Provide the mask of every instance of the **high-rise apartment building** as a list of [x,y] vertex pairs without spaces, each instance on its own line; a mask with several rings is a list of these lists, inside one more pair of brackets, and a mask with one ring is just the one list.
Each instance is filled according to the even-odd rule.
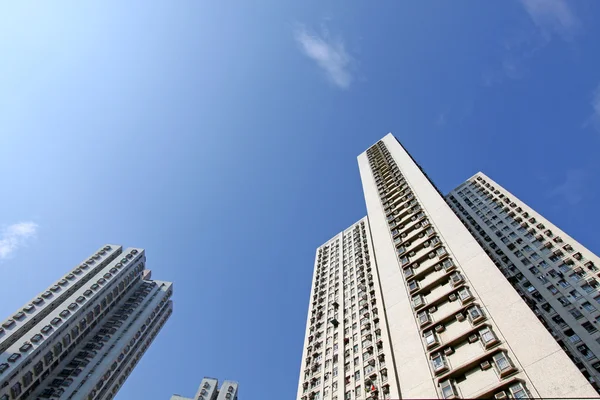
[[202,381],[194,398],[189,398],[178,395],[173,395],[170,400],[238,400],[238,383],[234,381],[226,380],[222,383],[220,390],[219,387],[218,379],[213,378],[205,377]]
[[121,246],[107,245],[82,262],[0,325],[0,400],[51,399],[112,399],[171,314],[172,310],[172,283],[142,279],[146,259],[144,249],[130,248],[124,250]]
[[447,201],[497,266],[579,369],[598,390],[600,381],[600,333],[597,328],[600,321],[600,290],[599,275],[600,259],[594,254],[515,196],[483,174],[478,173],[452,191],[447,197]]
[[445,201],[444,197],[395,138],[389,134],[358,157],[368,216],[326,243],[317,250],[298,393],[298,400],[415,399],[565,397],[583,398],[596,396],[596,392],[541,323]]
[[297,398],[304,400],[362,398],[368,394],[380,394],[382,398],[398,398],[396,375],[388,372],[391,356],[386,319],[381,317],[383,305],[378,276],[367,218],[363,218],[349,228],[335,236],[317,249],[301,371]]

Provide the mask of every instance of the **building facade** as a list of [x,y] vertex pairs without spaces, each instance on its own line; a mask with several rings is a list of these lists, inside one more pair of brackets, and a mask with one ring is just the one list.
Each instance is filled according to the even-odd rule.
[[349,228],[335,236],[317,249],[307,324],[297,398],[303,400],[359,398],[376,395],[386,399],[398,398],[396,377],[391,372],[395,369],[389,367],[392,360],[386,320],[382,317],[382,306],[379,281],[367,219],[363,218]]
[[600,291],[599,274],[600,260],[597,256],[484,174],[478,173],[449,193],[446,199],[448,203],[485,250],[505,277],[511,282],[520,295],[578,368],[598,391],[600,379],[600,333],[597,326],[600,321]]
[[189,398],[178,395],[173,395],[170,400],[238,400],[238,396],[239,386],[237,382],[228,380],[224,381],[219,390],[219,384],[217,379],[213,378],[205,377],[202,381],[194,398]]
[[[357,158],[367,207],[367,217],[321,246],[317,251],[297,398],[304,400],[497,398],[583,398],[597,396],[595,391],[449,206],[442,195],[397,140],[390,133]],[[357,246],[363,254],[360,269],[355,254]],[[345,247],[347,240],[352,240],[353,248]]]
[[107,245],[82,262],[0,325],[0,400],[43,399],[112,399],[171,314],[172,310],[172,283],[142,279],[146,259],[144,249]]

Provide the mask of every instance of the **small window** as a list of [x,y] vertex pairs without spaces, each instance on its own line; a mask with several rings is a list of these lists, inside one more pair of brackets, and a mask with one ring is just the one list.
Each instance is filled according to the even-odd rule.
[[53,329],[51,325],[48,325],[44,326],[41,330],[42,333],[46,334],[48,333]]
[[13,353],[9,358],[8,356],[8,361],[10,362],[14,362],[20,358],[21,356],[21,354],[17,353]]
[[524,384],[520,382],[510,386],[509,389],[511,393],[513,398],[518,399],[525,399],[529,398],[529,394],[526,389]]
[[19,320],[23,319],[25,317],[25,313],[21,311],[19,312],[13,316],[14,319]]
[[64,318],[68,316],[69,314],[70,316],[70,311],[68,310],[64,310],[62,311],[61,311],[59,315]]
[[62,322],[62,319],[58,317],[56,317],[51,320],[51,324],[56,326],[57,325],[61,322]]
[[431,356],[431,362],[433,369],[436,374],[438,374],[448,369],[448,365],[446,360],[443,354],[441,353],[436,353]]
[[486,327],[479,331],[481,337],[482,343],[483,343],[485,348],[488,348],[492,346],[497,343],[498,343],[498,340],[495,334],[491,328],[486,326]]
[[27,342],[26,342],[18,349],[22,352],[25,352],[31,349],[34,346],[31,343]]
[[35,334],[31,339],[32,342],[37,343],[43,339],[43,336],[40,334]]
[[512,371],[514,367],[511,361],[506,353],[501,352],[494,355],[493,358],[496,368],[501,377],[505,376]]
[[9,319],[3,323],[2,326],[5,328],[9,328],[15,325],[16,324],[14,320],[13,319]]
[[54,292],[56,292],[60,290],[60,286],[56,285],[53,286],[49,289]]
[[42,297],[47,298],[51,297],[52,295],[53,294],[49,291],[47,291],[43,293],[42,296]]
[[93,295],[93,292],[92,291],[88,289],[88,291],[87,289],[84,293],[85,296],[89,297]]
[[76,303],[72,303],[67,307],[71,310],[74,310],[78,308],[78,304]]

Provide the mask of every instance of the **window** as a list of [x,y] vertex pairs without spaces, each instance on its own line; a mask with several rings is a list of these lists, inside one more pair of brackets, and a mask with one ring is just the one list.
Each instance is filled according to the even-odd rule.
[[442,372],[448,368],[447,362],[443,354],[441,353],[434,353],[431,358],[431,362],[433,369],[436,374]]
[[513,370],[513,365],[507,354],[503,352],[499,352],[493,356],[493,360],[497,370],[501,377],[504,376]]
[[425,304],[425,301],[423,296],[421,295],[417,295],[412,298],[413,307],[416,308],[417,308]]
[[547,288],[552,294],[556,294],[558,293],[558,289],[555,286],[551,285]]
[[423,311],[419,313],[418,312],[418,316],[419,324],[422,326],[432,321],[431,320],[429,313],[427,311]]
[[483,319],[484,316],[479,306],[475,305],[467,310],[467,314],[468,318],[471,323],[475,323]]
[[469,289],[465,287],[462,287],[458,292],[459,297],[462,303],[466,303],[468,300],[472,299],[472,294],[471,294]]
[[42,361],[39,361],[38,363],[34,365],[33,370],[33,371],[36,376],[40,375],[44,368],[43,369],[43,365]]
[[583,315],[578,309],[574,308],[574,309],[569,310],[570,314],[576,319],[579,319],[583,317]]
[[485,348],[488,348],[498,342],[498,340],[496,336],[491,328],[486,326],[486,327],[479,331],[481,338],[483,344]]
[[22,387],[20,383],[18,382],[12,386],[10,390],[12,398],[15,399],[20,395],[22,391]]
[[588,302],[585,302],[581,304],[581,305],[585,310],[589,312],[593,312],[597,310],[593,305]]
[[33,380],[33,375],[31,371],[27,371],[24,375],[22,379],[24,387],[26,387],[30,385]]
[[584,284],[580,287],[585,290],[586,293],[590,293],[594,291],[594,288],[587,283]]
[[597,331],[597,329],[588,321],[584,323],[583,322],[582,327],[589,333],[593,333]]
[[425,339],[426,344],[428,348],[433,346],[439,343],[436,335],[434,331],[432,330],[427,330],[429,331],[425,331],[423,335]]
[[52,363],[53,357],[53,356],[52,352],[49,352],[44,355],[44,362],[46,366],[48,366]]
[[441,394],[443,399],[449,399],[454,397],[458,395],[451,380],[446,380],[439,383]]

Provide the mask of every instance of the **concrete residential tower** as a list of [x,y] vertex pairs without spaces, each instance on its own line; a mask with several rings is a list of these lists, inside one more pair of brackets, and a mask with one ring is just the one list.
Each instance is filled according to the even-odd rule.
[[146,259],[144,249],[130,248],[123,250],[122,246],[108,245],[100,249],[28,303],[0,325],[0,400],[35,399],[112,399],[171,314],[172,310],[172,283],[142,279]]
[[317,251],[297,400],[497,398],[581,398],[598,396],[596,392],[448,205],[443,196],[395,138],[390,133],[358,157],[368,216],[320,247]]
[[189,398],[178,395],[173,395],[170,400],[238,400],[238,383],[234,381],[226,380],[222,383],[220,390],[219,389],[218,379],[205,377],[202,381],[194,398]]
[[363,398],[369,393],[380,393],[383,398],[397,397],[397,384],[393,368],[387,369],[392,360],[386,319],[382,318],[383,306],[367,218],[359,221],[321,246],[317,250],[303,355],[303,360],[297,399],[326,399]]
[[447,198],[449,204],[492,259],[496,265],[558,342],[563,349],[580,370],[598,390],[600,379],[600,333],[597,326],[600,321],[600,290],[599,275],[600,259],[586,248],[484,174],[478,173],[450,193]]

